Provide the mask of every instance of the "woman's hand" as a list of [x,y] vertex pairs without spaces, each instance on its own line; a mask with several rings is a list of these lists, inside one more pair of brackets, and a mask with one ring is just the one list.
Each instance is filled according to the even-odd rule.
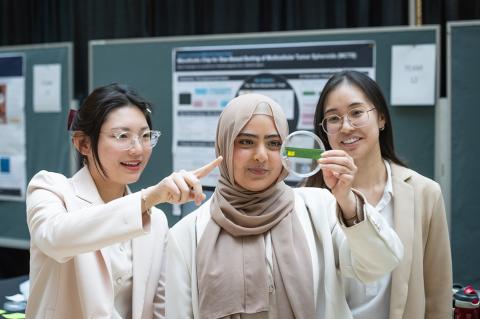
[[193,200],[198,207],[206,197],[202,190],[202,186],[200,179],[206,176],[220,164],[223,159],[221,155],[218,158],[206,165],[193,171],[188,171],[182,170],[178,172],[175,172],[165,178],[156,185],[149,187],[144,190],[145,194],[145,199],[147,208],[158,204],[167,202],[173,204],[182,204]]
[[355,195],[351,190],[354,179],[357,169],[353,159],[344,150],[330,150],[324,152],[318,162],[321,166],[325,183],[326,185],[332,192],[342,210],[345,219],[353,218],[356,214],[356,202]]

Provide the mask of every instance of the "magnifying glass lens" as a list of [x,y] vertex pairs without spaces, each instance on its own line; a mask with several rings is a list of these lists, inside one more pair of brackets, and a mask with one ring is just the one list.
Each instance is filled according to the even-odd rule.
[[317,161],[325,150],[325,148],[320,138],[313,133],[308,131],[296,131],[287,136],[281,147],[281,157],[284,167],[293,175],[297,177],[304,178],[314,175],[320,170],[320,166]]

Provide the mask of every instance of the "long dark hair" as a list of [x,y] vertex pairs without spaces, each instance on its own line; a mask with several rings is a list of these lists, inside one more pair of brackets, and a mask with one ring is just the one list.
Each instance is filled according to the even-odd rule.
[[[131,106],[136,107],[141,110],[145,117],[149,128],[152,129],[151,114],[151,104],[143,98],[133,89],[126,85],[114,83],[105,86],[99,87],[90,93],[82,104],[77,113],[70,129],[72,131],[79,131],[89,137],[93,153],[95,164],[101,171],[106,178],[107,175],[101,163],[98,153],[98,143],[101,128],[106,118],[111,111],[118,108],[126,106]],[[86,157],[80,154],[83,161],[86,161]]]
[[[393,134],[391,118],[389,112],[386,101],[378,84],[367,75],[357,71],[347,70],[335,74],[329,79],[321,93],[319,100],[317,104],[314,119],[314,131],[320,138],[324,144],[327,150],[332,149],[328,141],[328,136],[321,127],[324,116],[325,101],[330,93],[343,83],[347,83],[356,87],[362,91],[368,99],[375,107],[378,113],[384,117],[385,121],[384,129],[380,131],[379,138],[381,156],[385,159],[402,166],[406,166],[398,157],[395,152],[393,138]],[[308,178],[305,183],[306,186],[326,187],[321,171],[315,175]]]

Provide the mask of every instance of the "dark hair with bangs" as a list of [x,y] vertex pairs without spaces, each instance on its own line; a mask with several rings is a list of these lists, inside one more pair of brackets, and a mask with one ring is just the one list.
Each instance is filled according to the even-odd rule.
[[[89,94],[79,109],[73,122],[71,128],[72,131],[79,131],[89,137],[92,147],[95,164],[101,171],[106,178],[107,175],[101,163],[98,153],[98,145],[101,128],[106,118],[110,112],[118,108],[127,106],[136,107],[141,110],[145,117],[149,128],[152,129],[151,114],[151,104],[139,95],[135,90],[128,86],[122,84],[115,83],[99,87]],[[86,161],[86,157],[81,155],[83,161]]]
[[[331,146],[328,141],[328,136],[323,130],[321,126],[324,116],[325,102],[329,94],[342,84],[346,83],[354,86],[361,90],[376,109],[378,113],[384,117],[385,121],[384,129],[380,131],[379,138],[381,156],[385,159],[402,166],[406,166],[398,157],[395,152],[393,138],[393,132],[391,119],[386,101],[377,83],[364,73],[351,70],[347,70],[335,74],[329,79],[321,93],[319,100],[317,104],[314,119],[314,131],[320,138],[324,144],[327,150],[332,150]],[[321,170],[318,173],[308,178],[305,182],[305,186],[326,187]]]

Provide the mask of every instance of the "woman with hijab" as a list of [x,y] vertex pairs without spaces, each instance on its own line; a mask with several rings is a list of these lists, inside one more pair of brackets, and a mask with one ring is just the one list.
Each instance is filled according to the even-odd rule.
[[403,254],[403,247],[395,233],[366,201],[360,193],[352,190],[351,185],[356,169],[352,159],[343,151],[328,151],[319,160],[333,195],[327,190],[315,188],[291,189],[283,181],[288,174],[281,164],[279,149],[288,132],[287,120],[280,106],[270,98],[259,94],[245,94],[233,99],[220,115],[216,137],[216,153],[224,158],[219,167],[221,175],[212,198],[173,227],[170,232],[167,246],[166,285],[166,318],[199,318],[203,319],[232,318],[262,319],[267,318],[289,319],[336,318],[351,318],[341,283],[341,276],[352,276],[364,282],[372,281],[387,273],[397,265]]

